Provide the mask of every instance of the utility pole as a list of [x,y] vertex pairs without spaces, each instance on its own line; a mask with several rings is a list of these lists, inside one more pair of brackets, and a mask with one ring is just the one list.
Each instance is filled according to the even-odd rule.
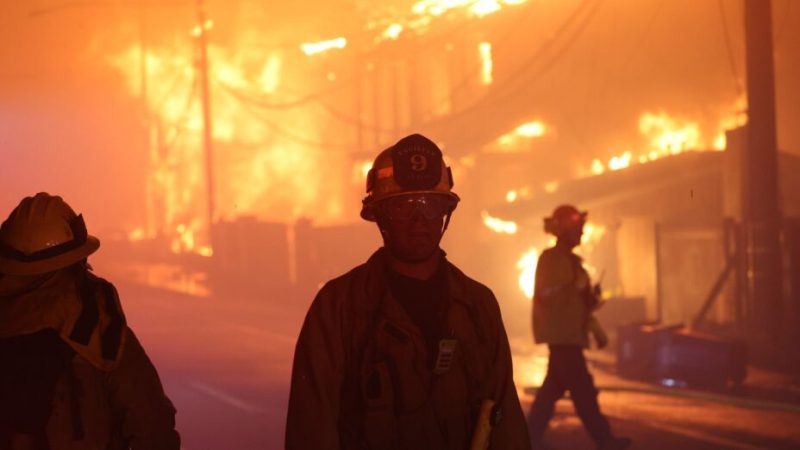
[[207,32],[211,27],[206,15],[204,0],[197,0],[198,24],[195,29],[195,35],[198,40],[199,57],[197,63],[201,93],[201,100],[203,120],[203,145],[205,164],[207,199],[207,222],[210,243],[212,240],[212,230],[215,212],[215,191],[213,157],[213,123],[211,113],[209,78],[209,65],[207,47]]
[[771,0],[744,0],[744,26],[746,39],[747,89],[748,110],[747,143],[743,163],[744,189],[743,212],[746,249],[747,283],[754,316],[750,318],[750,329],[760,348],[768,358],[774,361],[780,348],[779,341],[782,334],[783,284],[780,238],[782,229],[779,203],[778,156],[776,130],[775,91],[771,13]]

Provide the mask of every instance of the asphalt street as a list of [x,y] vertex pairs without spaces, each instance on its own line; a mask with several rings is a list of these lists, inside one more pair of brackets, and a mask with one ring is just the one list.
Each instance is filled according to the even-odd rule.
[[[178,426],[185,450],[270,450],[283,448],[283,434],[294,343],[311,296],[294,293],[264,294],[264,298],[236,299],[213,296],[199,297],[128,284],[118,284],[129,323],[140,338],[158,368],[168,394],[176,405]],[[654,394],[649,391],[653,386],[620,379],[614,375],[609,353],[590,353],[596,381],[601,388],[600,402],[615,431],[634,440],[634,449],[800,449],[800,406],[787,402],[732,401],[736,397],[698,395],[690,396]],[[546,348],[533,345],[522,336],[511,340],[515,363],[515,377],[523,407],[527,411],[533,396],[530,388],[541,382],[546,368]],[[557,449],[588,449],[593,448],[567,398],[559,402],[556,415],[546,437],[549,445]],[[787,405],[782,410],[774,405]]]

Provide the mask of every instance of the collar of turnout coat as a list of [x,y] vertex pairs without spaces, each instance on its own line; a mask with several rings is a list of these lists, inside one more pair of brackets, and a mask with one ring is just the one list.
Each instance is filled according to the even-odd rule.
[[50,275],[35,280],[28,286],[5,287],[0,282],[0,338],[31,334],[48,328],[56,330],[62,339],[78,354],[98,369],[105,371],[113,370],[118,366],[126,338],[127,327],[116,290],[110,283],[89,273],[84,280],[78,280],[69,271],[61,270]]
[[[367,293],[369,298],[381,298],[386,292],[388,288],[388,272],[390,270],[386,248],[380,248],[369,258],[365,265],[367,270]],[[442,259],[441,264],[445,264],[449,300],[469,304],[473,303],[468,294],[464,281],[467,277],[455,266],[447,260],[445,251],[441,250],[442,254]],[[378,307],[374,303],[372,307]]]

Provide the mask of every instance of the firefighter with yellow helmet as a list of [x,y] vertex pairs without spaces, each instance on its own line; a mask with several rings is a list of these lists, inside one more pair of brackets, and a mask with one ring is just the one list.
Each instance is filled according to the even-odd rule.
[[588,333],[594,332],[600,346],[604,346],[605,336],[591,313],[599,303],[599,287],[593,286],[580,258],[572,250],[580,244],[584,226],[588,215],[571,205],[563,205],[556,208],[551,217],[545,218],[545,231],[558,237],[556,245],[542,252],[537,265],[533,303],[533,329],[535,342],[547,344],[550,350],[548,370],[543,384],[537,393],[528,417],[530,433],[535,448],[546,448],[542,441],[544,433],[553,415],[556,401],[568,390],[577,414],[599,450],[622,449],[630,446],[630,439],[614,436],[607,420],[600,411],[593,379],[588,370],[582,350],[589,345]]
[[496,298],[488,288],[466,276],[448,260],[438,244],[460,199],[452,190],[454,180],[438,146],[423,136],[416,134],[405,137],[378,155],[367,177],[367,194],[362,203],[361,218],[376,223],[384,243],[366,263],[325,284],[309,309],[297,342],[292,373],[286,433],[286,448],[294,450],[357,449],[463,450],[468,449],[527,449],[531,446],[514,384],[510,350]]
[[18,450],[99,450],[103,449],[178,450],[181,444],[174,422],[175,409],[164,393],[156,371],[125,320],[116,290],[112,284],[90,272],[87,258],[99,248],[100,240],[88,234],[82,215],[77,215],[61,197],[40,193],[22,200],[0,227],[0,389],[0,448]]

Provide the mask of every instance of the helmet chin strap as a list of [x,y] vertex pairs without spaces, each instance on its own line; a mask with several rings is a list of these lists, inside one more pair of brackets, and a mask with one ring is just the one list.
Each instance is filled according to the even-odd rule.
[[442,230],[441,231],[441,235],[443,236],[445,232],[448,228],[452,215],[453,211],[451,209],[451,211],[447,213]]

